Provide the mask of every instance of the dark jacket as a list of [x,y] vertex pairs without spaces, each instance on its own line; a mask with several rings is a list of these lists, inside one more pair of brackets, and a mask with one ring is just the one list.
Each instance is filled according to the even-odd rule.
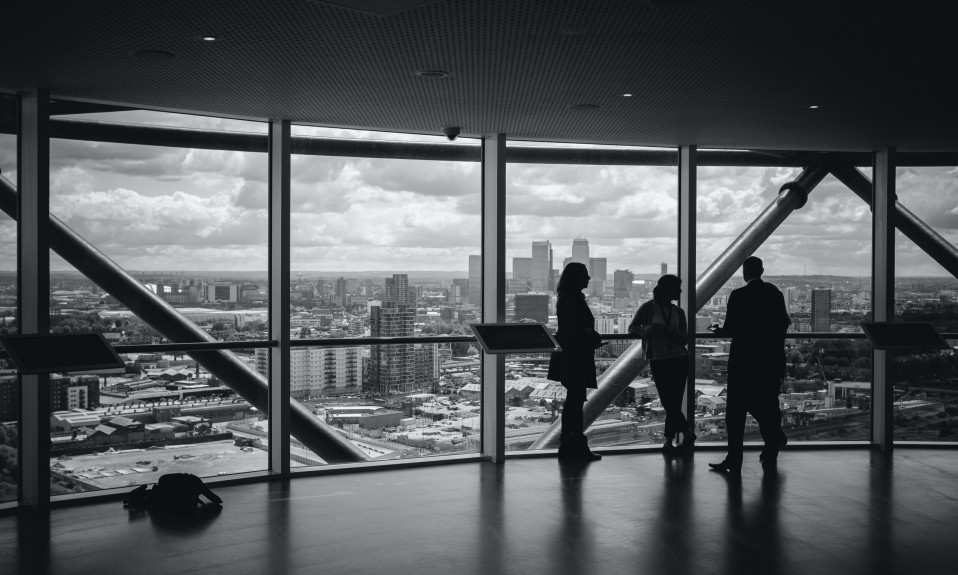
[[563,292],[558,295],[556,312],[558,325],[556,338],[563,350],[552,354],[547,377],[552,380],[558,381],[565,387],[581,386],[591,388],[597,388],[596,371],[594,356],[595,349],[601,345],[601,338],[595,330],[594,316],[586,303],[584,294],[577,292],[567,293]]
[[[672,346],[686,348],[688,337],[687,333],[688,327],[684,310],[669,302],[662,304],[651,299],[640,306],[628,328],[630,334],[642,337],[643,349],[648,360],[662,359],[655,357],[655,350],[657,346],[653,345],[653,340],[659,338],[671,342]],[[660,315],[673,318],[674,330],[670,330],[667,325],[655,323],[656,309],[660,310]],[[669,357],[679,357],[677,354]],[[651,327],[656,324],[655,328]]]
[[785,362],[784,340],[788,327],[791,323],[781,291],[775,286],[760,279],[754,279],[745,286],[732,291],[729,297],[725,322],[721,329],[716,331],[716,335],[732,337],[728,368],[729,382],[734,384],[738,377],[758,378],[781,382],[784,376]]

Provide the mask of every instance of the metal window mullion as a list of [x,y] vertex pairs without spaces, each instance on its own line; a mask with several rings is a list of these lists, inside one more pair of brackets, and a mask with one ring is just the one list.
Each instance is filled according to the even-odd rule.
[[[35,90],[20,95],[18,153],[18,206],[17,233],[19,330],[21,334],[49,334],[49,297],[50,291],[49,268],[49,93],[45,90]],[[50,496],[49,451],[50,433],[49,415],[50,403],[49,375],[21,375],[20,482],[20,495],[22,504],[36,510],[48,509]]]
[[[482,277],[481,310],[483,323],[501,323],[505,321],[505,164],[506,140],[504,133],[485,137],[482,144],[482,190],[481,209],[482,231]],[[481,453],[496,462],[503,462],[505,455],[505,395],[504,391],[505,371],[505,356],[501,354],[483,354],[481,368],[482,396]]]
[[[685,310],[688,320],[688,350],[695,350],[696,282],[696,231],[697,185],[696,175],[697,165],[697,151],[695,146],[681,146],[679,150],[678,177],[678,201],[679,205],[678,232],[678,276],[683,279],[682,293],[679,300],[680,307]],[[684,407],[684,411],[690,425],[694,427],[695,398],[694,385],[695,376],[694,365],[694,353],[689,353],[689,368]]]
[[289,285],[290,275],[290,209],[291,125],[289,120],[272,120],[269,127],[269,311],[270,339],[278,341],[278,345],[270,348],[269,379],[269,459],[271,472],[286,475],[290,473],[290,307]]
[[[892,219],[896,202],[895,181],[896,158],[894,149],[883,149],[874,153],[872,238],[873,242],[872,286],[873,292],[873,319],[877,322],[894,321],[894,227]],[[882,449],[891,449],[893,445],[893,419],[892,414],[893,394],[892,385],[888,378],[890,360],[887,350],[874,350],[872,370],[873,375],[872,388],[873,405],[872,412],[872,444]]]

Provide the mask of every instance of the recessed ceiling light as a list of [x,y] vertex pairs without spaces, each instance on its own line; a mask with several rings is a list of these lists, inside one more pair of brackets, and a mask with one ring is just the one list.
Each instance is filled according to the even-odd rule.
[[809,105],[809,109],[819,109],[820,106],[818,105]]
[[136,58],[141,60],[152,61],[170,60],[175,58],[174,53],[158,50],[136,50],[131,54]]
[[631,97],[634,95],[630,93],[625,93],[621,95],[624,97]]
[[208,42],[213,42],[217,40],[217,38],[213,36],[204,36],[203,35],[202,40]]
[[595,104],[581,103],[583,104],[576,104],[569,106],[569,109],[574,110],[581,110],[586,111],[599,109],[600,106]]
[[424,70],[416,72],[417,75],[424,78],[443,78],[449,75],[446,71],[432,69],[430,70]]

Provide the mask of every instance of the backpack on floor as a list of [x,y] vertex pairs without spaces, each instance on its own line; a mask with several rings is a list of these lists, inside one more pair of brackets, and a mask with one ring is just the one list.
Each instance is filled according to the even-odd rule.
[[140,486],[133,490],[128,498],[124,499],[124,505],[135,508],[147,508],[154,511],[177,514],[192,514],[205,504],[200,498],[201,494],[214,504],[222,504],[222,499],[212,492],[199,477],[188,473],[163,474],[152,489],[145,485]]

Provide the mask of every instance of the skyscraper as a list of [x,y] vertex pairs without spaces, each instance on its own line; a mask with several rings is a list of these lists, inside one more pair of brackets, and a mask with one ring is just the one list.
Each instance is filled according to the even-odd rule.
[[408,284],[408,274],[394,274],[392,278],[385,278],[385,301],[414,306],[416,303],[414,293],[410,291]]
[[532,260],[533,259],[525,257],[513,257],[513,266],[512,270],[513,274],[513,279],[518,280],[522,280],[527,282],[531,282]]
[[617,299],[625,299],[629,297],[629,291],[631,288],[634,278],[634,274],[629,270],[615,270],[613,276],[614,297]]
[[823,288],[812,290],[811,315],[812,332],[830,332],[830,311],[831,289]]
[[482,259],[481,255],[469,255],[468,297],[467,302],[473,305],[480,305],[481,301],[482,285]]
[[590,258],[588,266],[591,280],[589,289],[592,295],[601,297],[604,292],[607,279],[607,258]]
[[[414,344],[372,345],[369,369],[369,386],[380,393],[406,393],[416,388],[416,356]],[[393,278],[386,278],[386,297],[381,306],[372,306],[370,310],[370,336],[375,337],[410,337],[414,335],[414,327],[416,312],[415,301],[409,302],[408,278],[407,274],[394,274]]]
[[660,275],[665,276],[668,272],[668,266],[666,262],[662,262],[660,265],[661,269],[661,271]]
[[583,238],[577,238],[573,240],[572,249],[572,261],[578,262],[588,267],[589,265],[589,244],[587,239]]
[[548,240],[532,242],[531,275],[532,291],[545,292],[551,291],[550,278],[552,274],[553,258],[551,243]]

